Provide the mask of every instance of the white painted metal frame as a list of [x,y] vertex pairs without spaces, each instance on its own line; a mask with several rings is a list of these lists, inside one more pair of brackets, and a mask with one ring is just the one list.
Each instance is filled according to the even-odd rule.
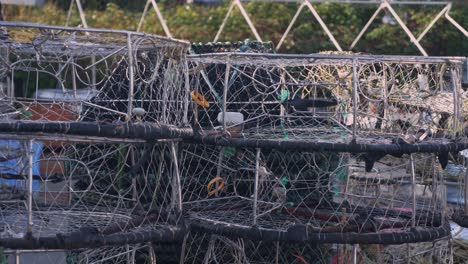
[[[441,17],[445,15],[446,19],[459,30],[468,38],[468,32],[449,15],[452,4],[451,2],[434,2],[432,3],[445,4],[447,5],[440,11],[419,36],[420,37],[416,38],[415,37],[398,15],[394,10],[391,4],[387,0],[383,0],[383,1],[364,27],[355,39],[351,45],[349,49],[353,49],[358,42],[381,11],[386,8],[395,19],[400,26],[405,32],[412,42],[424,56],[428,56],[427,52],[424,49],[420,44],[421,41],[428,32]],[[421,5],[428,4],[425,2],[420,2]],[[417,4],[416,2],[411,4]]]
[[411,42],[416,46],[423,56],[428,56],[427,52],[424,49],[416,38],[401,19],[395,11],[389,2],[385,1],[383,1],[370,19],[358,35],[351,45],[349,49],[352,50],[373,22],[377,16],[382,10],[387,9],[393,17],[397,22],[399,26],[403,29],[406,34],[410,39]]
[[[414,0],[410,1],[402,0],[395,0],[391,1],[387,0],[232,0],[228,10],[213,41],[215,42],[219,41],[220,37],[224,30],[228,20],[232,14],[235,7],[238,8],[257,41],[263,41],[251,19],[241,2],[258,2],[277,3],[281,2],[300,3],[299,7],[279,42],[276,48],[277,52],[280,49],[304,8],[307,7],[335,47],[339,51],[343,50],[341,46],[335,38],[312,4],[313,3],[329,2],[334,3],[361,4],[379,4],[377,9],[357,36],[349,47],[351,51],[362,38],[376,18],[384,9],[388,10],[391,15],[409,38],[410,42],[414,44],[422,55],[429,56],[420,43],[437,21],[443,16],[454,26],[468,38],[468,31],[449,15],[452,5],[451,1],[430,1]],[[394,10],[392,5],[444,5],[444,7],[434,18],[424,30],[417,38],[414,35]],[[157,5],[156,0],[147,0],[143,13],[138,25],[137,31],[140,32],[147,13],[152,5],[167,37],[173,37],[161,12]],[[88,26],[80,0],[71,0],[70,8],[68,13],[66,25],[68,25],[70,20],[72,10],[75,2],[77,6],[83,26],[87,28]]]
[[285,32],[284,33],[281,39],[276,48],[277,52],[279,50],[287,36],[292,28],[303,9],[304,7],[308,7],[308,8],[313,15],[314,17],[319,23],[325,33],[326,33],[330,40],[338,51],[342,51],[341,47],[334,37],[313,6],[309,0],[301,0],[301,4]]
[[[361,39],[381,11],[386,9],[395,20],[409,38],[410,42],[414,44],[422,55],[429,56],[420,43],[423,38],[439,19],[443,16],[468,38],[468,32],[457,22],[449,15],[452,4],[450,1],[430,1],[414,0],[410,1],[402,0],[395,0],[391,1],[385,0],[232,0],[228,11],[214,39],[214,43],[218,41],[235,6],[237,6],[255,37],[258,41],[262,40],[249,15],[243,6],[241,2],[250,2],[283,3],[287,2],[292,3],[300,3],[299,7],[279,42],[276,48],[277,52],[280,49],[304,8],[307,7],[335,47],[338,51],[342,51],[342,48],[322,19],[312,4],[326,2],[335,3],[358,4],[379,4],[378,8],[358,35],[349,47],[351,51]],[[417,38],[414,35],[395,11],[392,5],[446,5],[435,17]]]
[[250,17],[244,8],[241,1],[239,0],[233,0],[230,5],[229,9],[217,33],[213,41],[213,42],[217,42],[218,41],[221,34],[223,32],[227,22],[232,13],[233,9],[237,6],[248,25],[255,37],[257,41],[263,42],[255,27]]
[[165,20],[160,10],[157,5],[156,0],[147,0],[143,13],[137,28],[137,32],[140,32],[141,29],[145,18],[149,9],[149,8],[151,4],[156,14],[159,21],[162,26],[166,36],[170,38],[173,38],[172,34],[169,29]]
[[76,3],[79,14],[82,24],[82,25],[84,28],[88,28],[88,26],[83,8],[80,0],[71,0],[70,2],[70,6],[68,12],[66,21],[65,26],[70,26],[69,23],[70,23],[72,11],[75,3]]
[[[140,32],[142,26],[145,18],[149,10],[151,4],[156,14],[158,19],[162,26],[166,36],[170,38],[173,38],[172,34],[169,29],[165,20],[157,4],[156,0],[147,0],[142,16],[140,20],[137,28],[137,32]],[[83,28],[88,28],[88,25],[86,20],[85,13],[80,0],[71,0],[70,2],[70,6],[68,12],[66,21],[65,26],[69,26],[74,5],[76,3],[79,14],[82,24]]]
[[437,15],[420,35],[417,39],[417,41],[419,41],[424,38],[424,37],[428,32],[440,18],[444,15],[446,19],[467,37],[468,37],[468,31],[465,29],[450,16],[449,13],[451,9],[452,5],[452,3],[447,3],[447,4]]

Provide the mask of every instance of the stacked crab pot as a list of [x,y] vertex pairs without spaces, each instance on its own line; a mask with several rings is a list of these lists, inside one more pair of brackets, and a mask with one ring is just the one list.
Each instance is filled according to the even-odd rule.
[[180,223],[181,204],[177,162],[177,141],[185,137],[191,137],[191,129],[183,128],[189,122],[187,118],[189,91],[185,57],[190,43],[134,32],[60,27],[4,22],[10,38],[1,40],[2,60],[0,68],[1,87],[0,140],[0,175],[1,179],[0,244],[6,255],[17,254],[18,259],[34,253],[39,264],[44,249],[59,259],[67,258],[68,263],[85,263],[102,260],[123,263],[137,251],[142,255],[154,257],[154,250],[147,242],[182,240],[186,230]]
[[[272,243],[269,253],[272,260],[280,261],[279,251],[288,251],[278,243],[299,243],[298,249],[307,242],[318,244],[379,244],[392,245],[433,241],[447,237],[450,233],[444,171],[453,161],[453,155],[468,146],[459,133],[462,122],[462,104],[460,72],[463,58],[347,55],[318,54],[314,55],[251,54],[243,53],[217,53],[188,56],[192,102],[191,123],[195,131],[192,142],[181,147],[181,168],[183,212],[190,221],[192,229],[208,235],[193,237],[185,259],[197,264],[197,259],[226,260],[237,254],[252,261],[260,261],[260,246]],[[249,243],[257,244],[248,250]]]

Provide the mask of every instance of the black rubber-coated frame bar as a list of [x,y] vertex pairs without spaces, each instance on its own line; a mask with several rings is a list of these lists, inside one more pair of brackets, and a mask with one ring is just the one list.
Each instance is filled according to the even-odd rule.
[[375,152],[389,154],[398,154],[421,153],[421,152],[432,153],[457,152],[468,148],[468,142],[457,142],[453,141],[449,143],[442,144],[430,143],[404,144],[372,144],[350,143],[338,143],[316,142],[293,140],[286,141],[282,140],[248,139],[244,138],[232,138],[208,136],[195,136],[192,143],[223,146],[270,149],[287,150],[314,152],[338,152],[361,153]]
[[248,139],[244,138],[232,138],[212,136],[203,136],[195,135],[193,129],[189,127],[183,128],[172,126],[149,123],[102,124],[91,122],[56,122],[19,121],[15,122],[0,122],[0,133],[27,133],[58,134],[115,138],[124,138],[150,140],[167,139],[182,139],[188,143],[238,147],[271,149],[304,151],[311,152],[339,152],[362,153],[375,152],[389,154],[405,154],[421,152],[434,153],[457,152],[468,148],[468,141],[453,141],[441,144],[431,143],[405,144],[372,144],[350,143],[308,142],[296,140],[285,141],[281,140]]
[[240,237],[256,241],[286,241],[294,243],[301,243],[305,242],[314,243],[362,244],[397,244],[425,242],[446,237],[450,234],[451,230],[448,221],[443,225],[438,227],[410,228],[407,232],[377,233],[357,233],[353,232],[333,233],[328,233],[312,232],[304,225],[295,225],[284,231],[275,230],[256,227],[242,227],[235,225],[217,223],[213,222],[199,221],[191,221],[191,227],[193,231],[222,235],[232,237]]
[[464,212],[463,211],[459,212],[461,211],[457,212],[455,212],[452,216],[452,220],[457,224],[462,227],[467,228],[468,228],[468,215],[464,214]]
[[58,234],[55,236],[34,238],[36,237],[14,238],[4,238],[0,239],[0,247],[12,249],[69,249],[92,248],[111,246],[119,246],[129,244],[135,244],[149,242],[149,241],[156,242],[169,242],[181,241],[188,232],[188,228],[184,226],[168,226],[156,229],[136,232],[131,232],[120,234],[114,234],[108,235],[96,234],[85,232],[76,232],[68,235]]
[[34,133],[57,134],[88,136],[115,138],[126,138],[150,140],[165,139],[174,139],[178,138],[187,139],[193,137],[193,130],[190,128],[181,128],[173,126],[161,125],[150,123],[132,123],[110,124],[101,124],[93,122],[52,122],[22,121],[18,121],[16,122],[0,122],[0,132],[5,133]]
[[447,221],[445,225],[437,227],[412,228],[405,232],[381,233],[358,233],[354,232],[328,233],[311,232],[305,225],[294,225],[287,230],[283,231],[253,227],[242,227],[210,222],[198,221],[195,220],[190,222],[190,228],[186,226],[173,226],[161,227],[154,230],[150,230],[107,235],[84,232],[78,232],[66,235],[58,234],[56,236],[46,237],[4,238],[0,239],[0,246],[5,248],[14,249],[68,249],[91,248],[110,246],[118,246],[128,244],[135,244],[149,242],[171,242],[182,241],[185,235],[191,230],[210,234],[215,234],[233,237],[240,237],[256,241],[286,241],[294,243],[301,243],[305,242],[314,243],[367,244],[396,244],[425,242],[446,237],[450,234],[450,226]]

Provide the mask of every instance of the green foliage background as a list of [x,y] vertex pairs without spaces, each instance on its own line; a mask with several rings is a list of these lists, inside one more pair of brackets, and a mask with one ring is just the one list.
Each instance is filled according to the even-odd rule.
[[[213,39],[229,7],[228,2],[214,6],[207,5],[185,4],[183,0],[159,0],[159,5],[171,31],[175,37],[196,42],[207,42]],[[82,0],[85,10],[88,23],[91,27],[135,30],[137,26],[146,0],[122,0],[118,1],[98,0]],[[356,5],[321,3],[314,6],[345,51],[376,9],[378,5]],[[357,46],[356,51],[375,54],[408,54],[419,55],[419,52],[399,26],[381,23],[382,14]],[[247,12],[252,15],[253,21],[264,41],[270,40],[277,44],[299,6],[295,3],[258,3],[250,2],[245,4]],[[305,8],[283,46],[281,52],[294,53],[310,53],[325,50],[334,50],[334,47],[309,11]],[[468,56],[468,39],[444,18],[441,18],[421,43],[428,53],[435,56]],[[45,7],[4,6],[5,20],[29,21],[57,25],[65,25],[70,0],[49,0]],[[396,11],[417,37],[434,17],[444,6],[395,6]],[[221,38],[222,41],[242,40],[246,38],[254,38],[237,8],[229,20],[226,29]],[[458,0],[452,7],[451,16],[465,28],[468,28],[468,0]],[[150,33],[163,34],[163,30],[154,13],[151,9],[143,26],[143,31]],[[70,25],[76,25],[81,23],[75,7]]]

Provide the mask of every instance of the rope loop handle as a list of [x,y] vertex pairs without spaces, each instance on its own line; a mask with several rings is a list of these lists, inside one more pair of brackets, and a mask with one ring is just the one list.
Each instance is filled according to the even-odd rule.
[[[211,196],[217,193],[222,190],[225,184],[225,183],[224,179],[218,176],[217,176],[214,178],[208,183],[207,188],[208,192],[208,196]],[[214,183],[219,183],[219,185],[217,185],[217,187],[212,190],[212,187]]]
[[207,108],[209,107],[209,103],[204,97],[202,94],[195,91],[192,91],[191,94],[191,98],[199,105],[205,108]]

